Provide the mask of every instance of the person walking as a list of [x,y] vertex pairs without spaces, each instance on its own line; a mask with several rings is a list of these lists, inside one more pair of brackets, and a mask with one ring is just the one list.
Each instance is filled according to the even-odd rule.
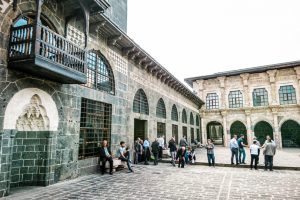
[[148,138],[147,137],[144,141],[143,145],[144,155],[144,163],[145,165],[149,165],[148,160],[149,162],[150,152],[150,143]]
[[208,142],[205,147],[207,150],[207,154],[208,162],[209,166],[211,166],[215,167],[215,162],[214,149],[214,145],[211,140],[212,139],[208,139]]
[[186,141],[186,136],[183,136],[179,143],[180,147],[184,147],[182,146],[187,147],[188,146],[187,139]]
[[234,165],[234,158],[235,156],[236,164],[236,165],[240,164],[238,162],[238,150],[239,148],[237,140],[237,136],[235,133],[233,137],[230,141],[231,158],[231,165]]
[[126,162],[127,164],[127,165],[129,172],[134,172],[131,167],[130,152],[128,148],[126,148],[126,144],[123,140],[122,142],[121,140],[119,150],[117,151],[117,155],[119,159]]
[[178,150],[177,152],[176,159],[177,161],[177,159],[179,160],[178,163],[178,168],[184,168],[185,162],[186,148],[185,146],[181,146]]
[[110,175],[113,175],[113,160],[111,154],[110,148],[108,146],[108,142],[107,140],[103,140],[102,145],[100,148],[100,160],[102,163],[101,169],[102,173],[102,176],[105,172],[105,166],[107,161],[109,162],[110,168]]
[[258,155],[257,164],[259,164],[259,160],[261,145],[259,141],[258,141],[256,137],[253,137],[253,141],[256,141],[256,146],[257,144],[260,148],[258,150]]
[[265,158],[265,171],[269,168],[270,171],[273,171],[273,158],[276,152],[276,145],[274,141],[273,142],[271,138],[268,134],[267,139],[264,145],[263,144],[264,151],[263,151]]
[[257,141],[255,140],[254,140],[252,145],[250,147],[251,162],[250,167],[251,171],[253,168],[253,161],[254,163],[254,167],[256,171],[257,169],[258,159],[259,151],[260,147],[257,145]]
[[135,152],[134,164],[138,164],[140,162],[142,154],[142,147],[139,140],[137,139],[135,142],[134,148]]
[[176,154],[177,150],[175,139],[176,138],[172,137],[169,142],[169,146],[168,144],[170,150],[171,158],[171,162],[174,167],[175,167]]
[[246,155],[244,147],[248,146],[244,144],[244,136],[245,135],[241,134],[239,140],[238,138],[239,153],[239,163],[242,164],[247,164],[245,163]]
[[154,139],[156,140],[152,143],[151,147],[154,158],[154,165],[158,165],[158,160],[159,148],[159,144],[158,139]]

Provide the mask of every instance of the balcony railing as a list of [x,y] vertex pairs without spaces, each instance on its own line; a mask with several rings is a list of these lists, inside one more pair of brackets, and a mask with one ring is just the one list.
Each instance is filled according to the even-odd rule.
[[42,25],[35,27],[31,24],[18,27],[12,27],[11,31],[8,56],[9,56],[9,66],[13,68],[38,75],[63,83],[86,83],[86,51],[80,47],[48,28]]

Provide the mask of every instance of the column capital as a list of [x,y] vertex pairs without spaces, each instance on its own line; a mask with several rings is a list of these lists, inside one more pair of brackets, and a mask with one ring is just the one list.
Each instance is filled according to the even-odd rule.
[[224,76],[220,77],[217,77],[218,80],[221,88],[225,88],[225,83],[226,77]]
[[275,81],[276,76],[277,74],[277,70],[276,69],[274,70],[268,70],[267,73],[269,75],[269,79],[270,83],[274,83]]
[[249,73],[243,73],[245,74],[240,74],[240,76],[242,79],[242,81],[244,86],[248,86]]
[[227,111],[226,110],[222,110],[221,113],[222,117],[226,117],[227,115]]

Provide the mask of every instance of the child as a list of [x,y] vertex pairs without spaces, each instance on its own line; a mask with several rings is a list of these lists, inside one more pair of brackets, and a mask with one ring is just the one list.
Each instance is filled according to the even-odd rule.
[[257,145],[257,141],[255,140],[254,140],[252,145],[250,147],[251,160],[251,164],[250,167],[252,171],[253,167],[253,161],[255,162],[254,167],[256,171],[257,169],[257,165],[258,161],[259,151],[260,147]]
[[184,168],[185,160],[186,148],[183,146],[179,148],[176,156],[176,160],[179,159],[178,166],[178,168]]

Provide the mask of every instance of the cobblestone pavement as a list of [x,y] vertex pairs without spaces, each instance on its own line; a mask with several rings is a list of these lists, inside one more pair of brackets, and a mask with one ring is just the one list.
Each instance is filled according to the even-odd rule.
[[[274,157],[274,166],[289,167],[300,167],[300,148],[288,148],[284,149],[277,149],[276,154]],[[215,151],[216,163],[230,164],[231,162],[230,157],[231,159],[231,152],[229,148],[227,147],[221,147],[215,146]],[[200,162],[207,162],[206,150],[204,148],[200,149],[198,147],[196,151],[197,161]],[[249,148],[245,148],[246,152],[246,163],[250,165],[250,152]],[[263,163],[264,158],[262,152],[260,155],[260,164],[264,164]]]
[[59,183],[51,186],[26,189],[26,188],[3,199],[23,200],[36,199],[44,200],[49,199],[82,199],[86,200],[93,199],[126,200],[141,199],[146,200],[151,199],[155,200],[160,199],[228,199],[258,199],[269,200],[300,199],[300,172],[296,171],[275,170],[274,172],[259,170],[258,171],[238,168],[224,168],[218,167],[214,168],[210,168],[206,166],[189,166],[183,169],[160,163],[158,166],[148,165],[150,166],[138,165],[134,167],[135,173],[129,174],[124,170],[113,175],[106,175],[102,176],[98,174],[89,175],[72,180]]

